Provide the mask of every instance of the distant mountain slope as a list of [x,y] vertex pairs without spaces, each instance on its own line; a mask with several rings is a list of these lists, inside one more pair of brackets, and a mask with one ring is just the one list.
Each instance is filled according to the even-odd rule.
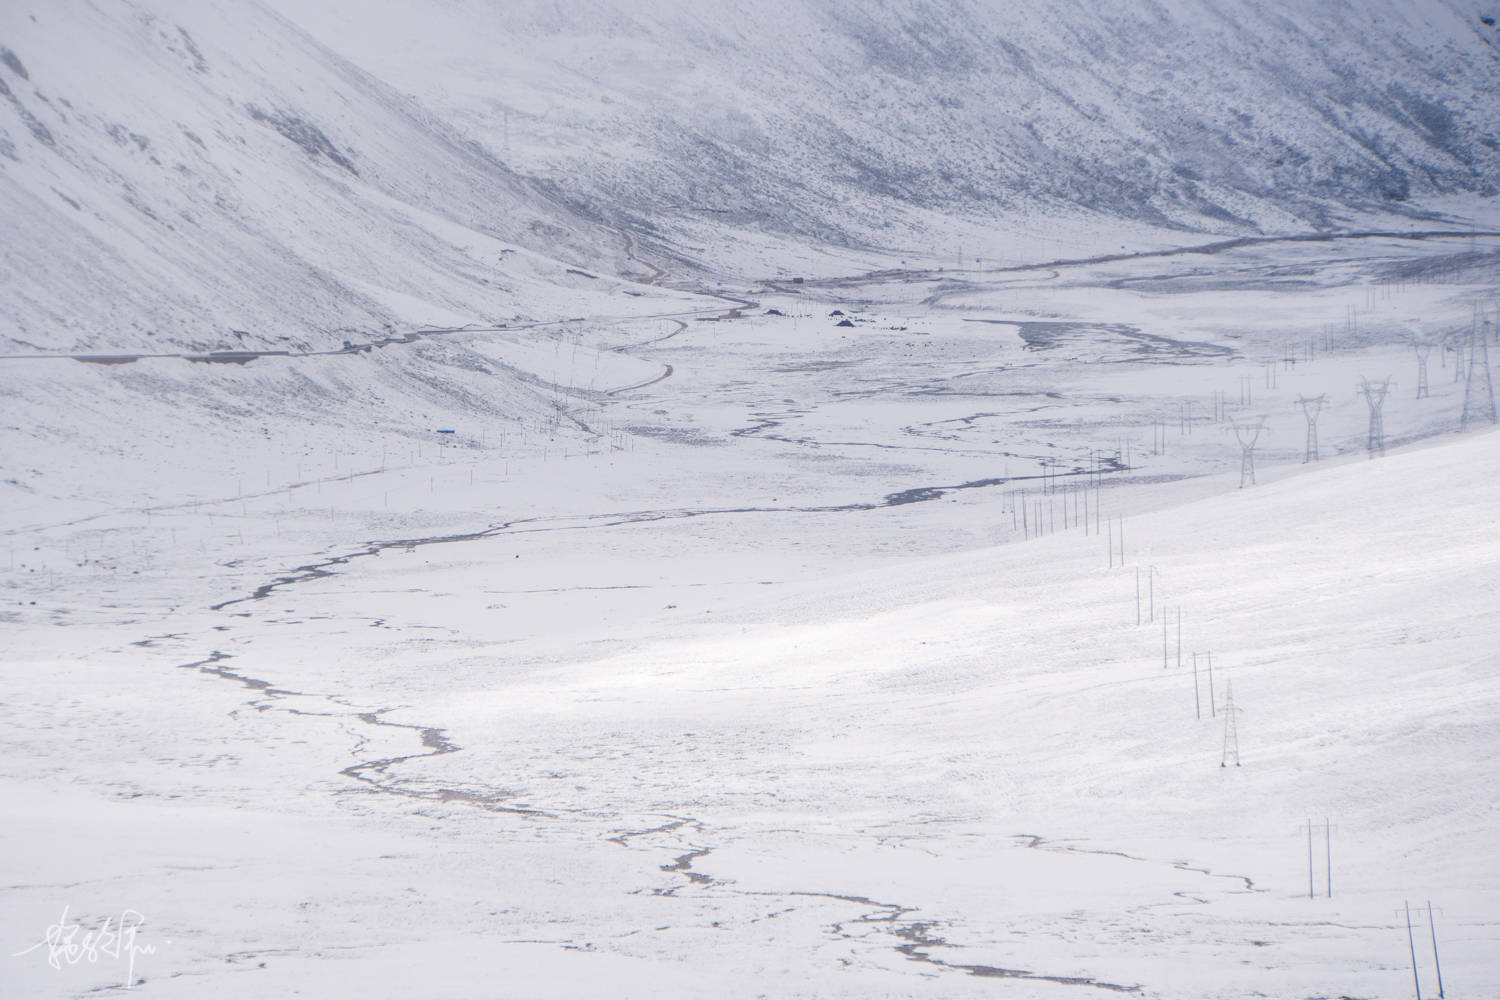
[[320,0],[274,0],[332,46],[438,108],[518,165],[612,209],[684,256],[731,231],[940,253],[997,225],[1047,217],[1082,235],[1105,219],[1149,229],[1249,232],[1334,226],[1345,213],[1419,212],[1425,200],[1451,194],[1495,195],[1500,172],[1499,6],[1462,0],[1201,0],[999,3],[982,0],[796,0],[786,3],[596,0],[522,4],[492,0],[455,0],[438,6],[379,0],[352,6]]
[[808,263],[812,247],[889,251],[932,259],[1028,257],[1190,240],[1191,234],[1305,230],[1375,213],[1420,214],[1442,196],[1494,196],[1500,176],[1500,31],[1482,3],[1321,0],[1315,3],[1184,0],[1127,3],[840,0],[700,5],[684,0],[558,0],[554,3],[272,0],[280,9],[234,0],[63,0],[0,6],[0,212],[8,235],[0,251],[0,351],[329,346],[353,330],[514,317],[573,282],[566,267],[643,276],[624,230],[649,252],[711,270],[759,275]]
[[433,321],[471,322],[506,317],[534,306],[538,289],[565,278],[566,261],[617,273],[645,269],[626,260],[621,235],[575,213],[374,77],[345,62],[266,7],[227,0],[58,0],[45,4],[0,4],[0,216],[6,224],[0,255],[0,349],[125,351],[337,344],[342,332]]

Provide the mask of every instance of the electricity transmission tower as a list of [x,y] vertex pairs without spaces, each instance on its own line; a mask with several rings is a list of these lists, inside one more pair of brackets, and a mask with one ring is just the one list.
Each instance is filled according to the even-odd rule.
[[1306,420],[1307,428],[1306,448],[1304,462],[1314,462],[1319,460],[1317,433],[1317,420],[1322,406],[1326,399],[1326,393],[1312,398],[1299,396],[1297,402],[1302,408]]
[[1226,687],[1226,709],[1221,767],[1226,767],[1228,761],[1232,758],[1236,767],[1240,766],[1239,746],[1238,742],[1236,717],[1240,709],[1236,708],[1233,697],[1231,680]]
[[1242,459],[1240,488],[1255,483],[1253,454],[1257,439],[1264,429],[1265,416],[1253,422],[1236,422],[1231,425],[1242,451]]
[[1467,429],[1471,421],[1487,418],[1492,423],[1498,423],[1492,378],[1488,355],[1488,343],[1493,327],[1492,320],[1485,318],[1481,327],[1477,317],[1470,333],[1464,399],[1461,421],[1461,429]]
[[1418,373],[1417,398],[1430,397],[1427,362],[1433,344],[1425,342],[1418,342],[1413,345],[1418,361]]
[[1383,405],[1392,383],[1389,377],[1376,383],[1362,377],[1358,389],[1363,395],[1368,405],[1370,413],[1368,448],[1371,458],[1385,453],[1382,415]]

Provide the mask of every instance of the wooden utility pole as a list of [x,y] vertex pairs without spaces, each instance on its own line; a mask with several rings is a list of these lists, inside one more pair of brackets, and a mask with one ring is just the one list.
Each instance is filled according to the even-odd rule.
[[1306,822],[1307,838],[1308,872],[1309,894],[1309,900],[1314,898],[1313,842],[1313,835],[1312,831],[1313,827],[1310,817]]
[[1194,689],[1195,697],[1195,718],[1201,721],[1201,701],[1199,693],[1198,671],[1197,664],[1197,652],[1192,653]]
[[1326,877],[1327,897],[1331,899],[1331,824],[1328,818],[1325,817],[1325,866]]
[[1416,1000],[1421,1000],[1420,984],[1415,956],[1414,943],[1412,928],[1409,909],[1409,905],[1404,901],[1404,907],[1413,975]]
[[1435,967],[1440,1000],[1445,996],[1442,982],[1441,971],[1435,932],[1435,925],[1433,921],[1433,909],[1429,900],[1426,904],[1428,913]]
[[1210,691],[1211,717],[1216,717],[1216,711],[1212,664],[1212,658],[1211,651],[1207,651],[1207,664],[1208,680]]

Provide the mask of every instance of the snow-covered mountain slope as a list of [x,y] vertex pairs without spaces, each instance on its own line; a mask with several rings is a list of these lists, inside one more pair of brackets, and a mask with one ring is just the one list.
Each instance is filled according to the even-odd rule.
[[1039,249],[1111,246],[1121,241],[1095,229],[1104,221],[1127,220],[1138,240],[1182,227],[1223,232],[1282,231],[1338,225],[1355,214],[1416,211],[1434,195],[1496,192],[1500,114],[1490,96],[1500,89],[1499,33],[1489,4],[1470,2],[1175,0],[1164,2],[923,3],[916,0],[700,4],[686,0],[585,0],[529,5],[483,0],[417,5],[401,0],[342,5],[319,0],[272,0],[331,46],[435,107],[492,148],[503,149],[524,168],[655,233],[657,248],[758,273],[737,249],[772,238],[887,248],[906,256],[1003,257]]
[[0,255],[0,344],[7,350],[143,351],[336,345],[347,333],[423,323],[492,322],[535,310],[542,290],[597,283],[567,274],[568,265],[645,277],[651,271],[630,261],[623,235],[578,214],[373,76],[347,63],[265,7],[223,0],[109,0],[0,5],[0,216],[6,224]]
[[12,350],[130,351],[336,345],[350,331],[530,315],[542,289],[600,291],[567,267],[630,277],[652,274],[633,246],[713,270],[756,274],[820,270],[815,247],[839,249],[821,268],[846,271],[873,250],[933,261],[1014,259],[1183,241],[1183,229],[1235,232],[1303,230],[1396,211],[1414,213],[1448,195],[1493,195],[1500,164],[1496,26],[1470,1],[1341,3],[989,4],[974,0],[934,7],[905,0],[763,5],[589,0],[527,5],[465,0],[434,6],[400,0],[233,3],[228,0],[66,0],[0,9],[0,212],[8,231],[0,259],[0,345]]

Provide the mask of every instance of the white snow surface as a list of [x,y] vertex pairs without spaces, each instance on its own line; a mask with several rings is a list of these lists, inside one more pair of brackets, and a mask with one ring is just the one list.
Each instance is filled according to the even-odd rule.
[[[575,327],[468,331],[355,353],[208,366],[165,357],[111,367],[53,359],[3,362],[18,425],[6,433],[8,507],[3,785],[6,979],[21,996],[73,996],[134,981],[140,995],[499,996],[927,996],[1400,997],[1412,986],[1402,905],[1434,908],[1445,988],[1481,996],[1497,991],[1496,760],[1497,435],[1454,435],[1465,388],[1440,349],[1430,358],[1430,397],[1415,400],[1405,319],[1434,340],[1459,332],[1491,282],[1488,241],[1463,239],[1274,246],[1061,269],[765,290],[733,319],[720,301],[678,319],[602,319]],[[134,968],[108,953],[51,968],[40,943],[53,925],[95,929],[124,913],[142,916]],[[1389,454],[1370,460],[1359,377],[1398,375],[1384,414]],[[1238,490],[1239,455],[1225,421],[1266,418],[1255,483]],[[1304,464],[1299,395],[1322,394],[1321,462]],[[513,413],[482,402],[497,380],[534,401]],[[1240,757],[1222,767],[1231,683]],[[1437,970],[1419,937],[1419,976],[1435,992]],[[1287,267],[1315,280],[1278,288]],[[1409,284],[1377,278],[1425,267]]]
[[[63,1],[0,7],[0,467],[0,997],[912,997],[1391,998],[1446,994],[1500,997],[1500,630],[1500,436],[1481,405],[1500,358],[1490,36],[1475,4],[1314,4],[775,5],[441,3],[412,31],[410,4]],[[1029,128],[1076,158],[985,160]],[[1392,378],[1377,456],[1361,385]],[[1082,162],[1144,184],[1136,208]],[[1322,396],[1315,462],[1298,400]],[[1059,186],[1015,187],[1018,162]],[[1236,439],[1262,427],[1249,467]]]

